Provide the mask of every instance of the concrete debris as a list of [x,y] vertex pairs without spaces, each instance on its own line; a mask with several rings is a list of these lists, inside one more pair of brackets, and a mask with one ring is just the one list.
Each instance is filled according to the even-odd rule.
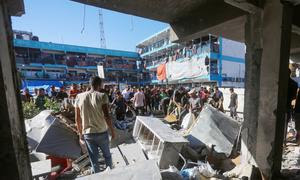
[[299,165],[300,159],[300,147],[298,146],[286,146],[284,149],[282,163],[282,170],[287,170],[292,169],[296,171],[300,172],[300,163]]
[[46,157],[47,155],[43,153],[33,152],[29,154],[30,158],[30,162],[34,162],[46,160]]
[[183,180],[183,178],[180,174],[173,172],[163,171],[165,172],[161,172],[162,179],[165,180]]
[[81,150],[77,134],[71,129],[63,122],[59,119],[50,114],[52,112],[47,110],[42,112],[33,118],[25,121],[26,127],[27,137],[30,150],[32,151],[41,152],[50,155],[58,157],[76,159],[81,156]]
[[178,165],[179,155],[181,151],[182,147],[188,143],[188,141],[161,121],[161,120],[157,118],[149,117],[137,116],[133,132],[133,135],[137,143],[139,143],[147,155],[149,159],[153,159],[157,161],[161,169],[165,169],[169,167],[169,165]]
[[88,156],[87,152],[86,154],[83,155],[74,161],[72,163],[73,170],[74,169],[77,171],[82,171],[80,170],[87,166],[90,162]]
[[52,170],[51,165],[51,161],[49,160],[42,160],[44,161],[39,161],[31,163],[31,167],[33,179],[40,179],[40,177],[42,177],[46,176],[50,174]]
[[97,179],[106,180],[121,180],[119,179],[126,180],[161,180],[162,178],[158,167],[156,162],[153,160],[145,160],[147,161],[138,162],[128,166],[116,168],[109,171],[98,173],[83,177],[79,178],[76,179],[81,180],[99,180]]
[[[52,115],[50,111],[43,111],[38,115],[32,119],[26,121],[26,129],[32,153],[32,159],[35,161],[43,160],[47,154],[57,157],[76,159],[72,163],[72,170],[61,173],[59,177],[76,177],[81,180],[103,179],[116,180],[123,179],[137,180],[141,179],[150,180],[164,179],[177,180],[198,179],[203,180],[223,177],[219,170],[223,172],[233,168],[236,165],[227,157],[231,155],[240,132],[241,125],[237,122],[218,111],[212,107],[207,105],[203,109],[199,116],[191,122],[186,122],[186,132],[189,132],[187,139],[182,135],[181,130],[174,130],[160,119],[147,116],[137,116],[133,129],[132,128],[133,122],[128,121],[113,123],[120,128],[115,128],[116,138],[111,143],[111,151],[113,163],[113,170],[105,169],[105,162],[100,150],[99,160],[101,173],[91,175],[89,158],[87,153],[82,155],[85,146],[84,143],[79,141],[74,122],[67,114]],[[228,177],[235,177],[239,178],[240,174],[234,173],[237,172],[233,170],[224,174]],[[46,154],[38,154],[35,152],[42,152]],[[160,172],[159,169],[166,169]],[[234,166],[229,166],[230,162]],[[242,167],[247,171],[247,167]],[[179,129],[182,127],[178,124]],[[177,168],[181,168],[180,172]],[[245,171],[241,174],[245,175]]]
[[179,170],[174,166],[172,166],[170,165],[169,169],[166,169],[161,171],[161,175],[163,180],[183,180],[183,179],[182,175],[181,175]]
[[251,180],[260,180],[261,178],[261,174],[259,170],[254,166],[250,164],[240,164],[230,171],[223,173],[223,176],[229,178],[238,178],[243,179],[243,178]]
[[202,146],[213,147],[215,152],[220,154],[224,154],[228,158],[232,153],[241,129],[241,124],[209,105],[205,105],[199,116],[197,118],[195,125],[191,129],[190,133],[187,137],[190,142],[191,148],[198,148]]

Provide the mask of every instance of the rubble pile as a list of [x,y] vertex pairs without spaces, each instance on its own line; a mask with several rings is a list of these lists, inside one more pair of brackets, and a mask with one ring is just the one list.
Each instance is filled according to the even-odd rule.
[[[238,178],[242,176],[232,171],[239,166],[239,151],[238,147],[241,127],[240,123],[230,118],[209,105],[206,105],[198,116],[193,119],[193,123],[188,123],[189,127],[182,128],[172,129],[172,125],[166,123],[163,119],[147,116],[137,116],[135,121],[123,121],[123,125],[118,122],[114,121],[116,128],[116,139],[111,142],[111,152],[113,160],[113,169],[106,169],[104,159],[101,154],[99,160],[101,168],[103,172],[91,175],[89,159],[85,149],[80,145],[74,120],[74,110],[65,108],[66,109],[56,114],[51,114],[51,111],[43,111],[32,119],[26,121],[26,128],[28,140],[32,158],[35,161],[39,161],[51,158],[52,168],[54,168],[53,164],[60,167],[56,170],[54,178],[75,179],[109,179],[120,178],[121,174],[123,179],[179,179],[183,180],[194,179],[215,179]],[[50,176],[55,172],[52,170]]]

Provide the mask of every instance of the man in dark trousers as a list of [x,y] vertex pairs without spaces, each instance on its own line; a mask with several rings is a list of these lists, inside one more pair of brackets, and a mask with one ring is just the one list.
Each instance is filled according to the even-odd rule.
[[237,114],[238,100],[238,95],[235,93],[233,88],[230,88],[230,92],[231,94],[230,99],[230,103],[228,107],[230,110],[230,116],[235,119],[237,118]]

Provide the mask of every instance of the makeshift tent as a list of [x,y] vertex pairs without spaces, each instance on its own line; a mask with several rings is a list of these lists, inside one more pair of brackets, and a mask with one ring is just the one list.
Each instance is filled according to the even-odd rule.
[[167,79],[166,78],[166,64],[164,63],[162,64],[160,64],[157,68],[157,79],[162,81],[163,80]]
[[192,147],[196,148],[205,144],[206,146],[215,145],[214,149],[217,153],[224,154],[228,157],[231,155],[234,146],[238,136],[240,133],[241,124],[234,120],[228,116],[209,105],[205,105],[203,109],[197,118],[196,123],[192,128],[190,133],[187,137]]
[[57,118],[51,115],[51,111],[45,110],[33,118],[25,121],[28,142],[29,144],[29,148],[32,152],[34,150],[37,152],[41,152],[50,155],[58,157],[75,159],[81,156],[81,150],[77,134],[68,127]]

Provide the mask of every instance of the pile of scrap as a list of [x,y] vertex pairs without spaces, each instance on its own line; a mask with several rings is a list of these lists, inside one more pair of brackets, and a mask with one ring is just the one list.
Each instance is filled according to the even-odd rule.
[[[241,130],[241,124],[228,116],[209,105],[205,105],[199,115],[200,116],[187,115],[188,119],[192,119],[187,123],[179,124],[179,130],[170,128],[174,126],[165,123],[161,119],[150,117],[142,117],[138,116],[136,120],[133,135],[136,141],[142,148],[149,159],[156,160],[157,163],[162,172],[163,179],[201,179],[218,178],[222,179],[227,177],[225,172],[234,169],[239,163],[238,148]],[[228,176],[233,174],[228,174]]]
[[[49,156],[53,157],[51,160],[58,158],[65,158],[68,162],[69,169],[60,174],[60,177],[76,178],[83,179],[113,179],[122,177],[122,179],[179,179],[203,179],[233,177],[235,167],[239,160],[231,160],[234,158],[238,159],[238,147],[241,124],[210,106],[206,104],[198,117],[190,116],[186,119],[191,119],[191,121],[182,125],[179,124],[179,129],[172,129],[172,126],[158,118],[143,116],[138,116],[135,121],[132,133],[130,128],[126,128],[125,130],[117,129],[117,139],[112,142],[111,151],[113,162],[113,170],[106,169],[104,159],[100,152],[100,168],[103,172],[91,175],[89,158],[87,153],[83,153],[83,149],[80,146],[72,111],[63,111],[54,115],[49,111],[43,111],[38,115],[32,119],[26,121],[26,126],[27,136],[31,153],[35,159],[44,160]],[[39,153],[43,153],[46,157],[40,155]]]
[[[33,118],[25,121],[26,130],[29,150],[30,150],[30,157],[33,168],[35,164],[43,164],[47,159],[51,160],[51,171],[49,175],[48,173],[48,178],[54,179],[64,172],[68,171],[72,168],[70,162],[80,157],[82,153],[82,150],[79,144],[78,136],[75,127],[74,129],[75,123],[72,121],[67,121],[64,119],[58,117],[62,114],[52,114],[52,111],[46,110],[41,112]],[[36,168],[31,170],[37,172],[49,171],[49,168],[45,168],[42,166],[35,166]],[[41,173],[36,175],[37,178],[45,174]]]
[[51,114],[51,111],[46,110],[43,111],[33,118],[25,121],[26,130],[29,147],[30,151],[40,152],[49,155],[57,157],[64,158],[76,159],[81,156],[81,150],[76,132],[62,121]]

